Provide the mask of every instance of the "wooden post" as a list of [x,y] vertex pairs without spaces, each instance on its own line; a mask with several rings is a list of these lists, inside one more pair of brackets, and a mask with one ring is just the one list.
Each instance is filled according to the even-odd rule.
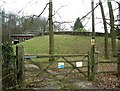
[[90,54],[88,52],[88,80],[90,80]]
[[[2,80],[1,82],[2,76],[2,45],[1,47],[2,41],[2,18],[0,14],[0,91],[2,91]],[[0,11],[1,13],[1,9]]]
[[92,33],[91,46],[91,80],[94,80],[94,66],[95,62],[94,58],[95,48],[95,42],[94,44],[95,40],[95,37],[94,39],[95,34],[95,30],[94,21],[94,1],[92,0],[91,4],[92,8]]
[[16,60],[17,72],[18,72],[17,77],[17,83],[21,89],[22,88],[24,87],[24,53],[23,46],[19,45],[20,46],[16,46],[16,55],[17,59]]
[[120,40],[118,40],[118,67],[117,65],[118,69],[118,81],[119,79],[118,83],[119,87],[120,87]]
[[94,82],[96,80],[96,76],[98,69],[97,70],[98,64],[98,53],[96,51],[94,55],[95,59],[94,70]]
[[52,57],[54,54],[54,39],[53,26],[52,13],[52,0],[49,0],[49,53]]

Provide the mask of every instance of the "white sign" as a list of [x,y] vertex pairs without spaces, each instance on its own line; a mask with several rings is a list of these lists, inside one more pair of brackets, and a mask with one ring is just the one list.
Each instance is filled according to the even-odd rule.
[[82,62],[76,62],[76,67],[82,67]]
[[58,64],[58,68],[64,68],[64,62],[59,62]]

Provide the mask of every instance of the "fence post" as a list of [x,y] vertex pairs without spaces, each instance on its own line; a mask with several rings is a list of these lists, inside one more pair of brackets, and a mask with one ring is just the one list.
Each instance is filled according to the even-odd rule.
[[96,76],[95,76],[97,72],[98,59],[98,53],[95,52],[94,54],[91,54],[91,58],[90,69],[90,73],[91,71],[90,76],[90,80],[94,81],[96,78]]
[[24,86],[24,50],[22,49],[24,49],[22,45],[18,45],[20,46],[16,46],[16,60],[17,74],[17,83],[20,88],[23,88]]
[[96,80],[96,76],[98,69],[97,70],[98,62],[98,53],[96,51],[94,55],[95,59],[94,70],[94,80]]
[[118,40],[118,63],[117,68],[118,66],[117,70],[118,68],[118,84],[120,88],[120,40]]
[[88,80],[90,80],[90,54],[88,52]]
[[94,55],[95,57],[94,52],[92,52],[91,54],[91,58],[90,62],[91,60],[90,65],[90,73],[91,71],[90,76],[90,80],[94,81],[95,74],[94,73],[95,67],[94,69],[95,65],[95,59]]

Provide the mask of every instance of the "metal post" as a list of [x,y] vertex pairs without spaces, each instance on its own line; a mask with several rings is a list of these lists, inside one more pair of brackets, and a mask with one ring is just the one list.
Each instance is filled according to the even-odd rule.
[[49,0],[49,53],[51,56],[54,55],[54,39],[53,26],[52,13],[52,0]]
[[95,40],[95,37],[94,39],[95,34],[95,30],[94,21],[94,1],[92,0],[91,4],[92,10],[92,33],[91,46],[91,80],[94,80],[94,66],[95,62],[94,58],[95,48],[95,42],[94,44]]

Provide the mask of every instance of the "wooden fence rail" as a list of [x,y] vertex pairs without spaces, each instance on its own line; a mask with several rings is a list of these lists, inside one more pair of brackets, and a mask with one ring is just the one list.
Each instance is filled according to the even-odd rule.
[[[95,59],[94,72],[94,80],[96,80],[96,76],[99,74],[104,73],[116,73],[120,74],[120,70],[119,72],[120,68],[119,61],[106,61],[108,60],[104,61],[99,61],[98,58],[98,53],[95,53],[94,59]],[[98,65],[100,65],[101,64],[118,64],[117,68],[118,66],[118,70],[115,71],[111,70],[101,71],[97,71],[99,70]],[[118,55],[120,55],[119,53]],[[120,60],[119,58],[118,60]]]
[[49,58],[62,57],[72,57],[85,56],[85,57],[89,55],[87,54],[63,54],[59,55],[24,55],[24,58]]
[[[60,58],[64,59],[60,61],[60,60],[58,61],[62,62],[66,62],[72,66],[73,68],[78,70],[80,74],[81,73],[84,73],[80,71],[77,67],[73,65],[73,62],[77,62],[80,61],[84,63],[85,61],[87,64],[87,66],[83,66],[79,68],[86,68],[84,67],[88,68],[89,73],[88,71],[87,74],[88,72],[88,76],[87,77],[89,78],[90,71],[89,68],[90,67],[89,64],[90,66],[89,61],[89,55],[87,54],[81,54],[83,55],[79,54],[63,54],[59,55],[24,55],[24,58],[29,60],[30,62],[31,60],[28,59],[37,58],[42,58],[40,59],[44,58],[42,59],[46,58],[50,59],[48,58],[54,58],[53,62],[54,60],[54,63],[57,62],[58,59]],[[75,57],[84,57],[82,59],[78,60],[70,60],[66,59],[68,58],[70,57],[74,58]],[[46,63],[46,64],[51,62],[49,61],[45,61],[47,62],[40,62],[42,63]],[[70,67],[64,67],[67,68],[72,68]],[[55,69],[57,68],[52,68]],[[86,58],[88,59],[85,59]],[[51,68],[50,67],[50,69],[51,69]],[[86,73],[86,72],[85,71],[85,73]]]

